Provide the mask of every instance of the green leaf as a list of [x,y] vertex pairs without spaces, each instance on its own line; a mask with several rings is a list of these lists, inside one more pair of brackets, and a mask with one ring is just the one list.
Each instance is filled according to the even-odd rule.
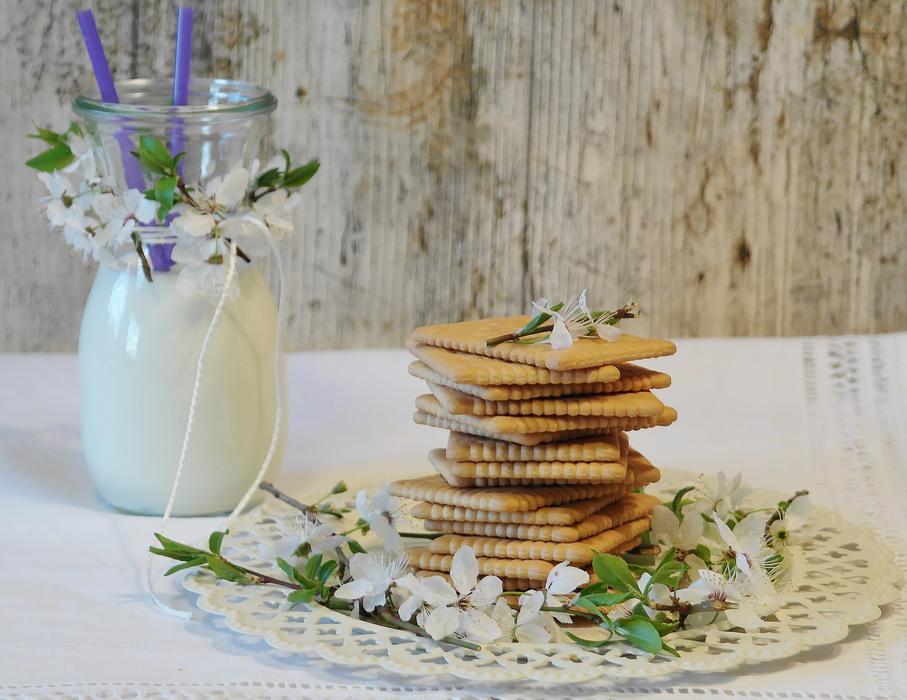
[[150,546],[148,551],[156,555],[180,561],[188,561],[195,558],[196,554],[174,551],[173,551],[158,547]]
[[154,200],[159,203],[157,214],[158,221],[163,222],[174,205],[177,180],[176,176],[167,176],[161,178],[155,183],[154,192]]
[[664,618],[662,619],[655,619],[650,621],[652,625],[656,630],[660,636],[662,636],[675,631],[679,628],[680,622],[678,621],[672,621]]
[[287,600],[292,603],[309,602],[313,599],[318,592],[318,588],[306,588],[298,590],[292,592],[287,596]]
[[169,552],[179,552],[197,555],[204,555],[207,553],[202,550],[192,546],[184,544],[168,538],[159,533],[154,533],[154,536],[164,548]]
[[270,189],[278,186],[282,177],[279,169],[274,168],[260,174],[256,180],[255,189],[261,188]]
[[630,644],[649,653],[657,653],[663,650],[661,637],[656,629],[649,620],[634,616],[629,618],[624,618],[616,622],[616,631]]
[[711,562],[711,552],[708,546],[703,543],[699,543],[692,552],[695,554],[708,566]]
[[220,554],[221,547],[224,537],[228,533],[228,529],[224,531],[215,531],[210,534],[208,545],[210,551],[216,554]]
[[591,640],[580,637],[568,631],[564,633],[572,640],[584,648],[591,648],[589,649],[599,648],[609,643],[610,639],[596,640]]
[[58,144],[27,161],[25,165],[34,169],[45,172],[52,172],[63,168],[73,162],[75,158],[68,145],[64,143],[58,143]]
[[582,608],[591,612],[605,622],[610,624],[610,620],[598,607],[595,603],[587,598],[580,597],[576,602],[574,606]]
[[288,171],[284,179],[283,186],[287,188],[291,188],[300,187],[309,181],[316,173],[321,165],[317,160],[312,160],[307,163],[297,168]]
[[280,149],[283,156],[285,164],[284,173],[289,172],[291,168],[291,157],[287,149]]
[[670,506],[670,508],[678,518],[682,518],[683,497],[696,488],[693,486],[689,486],[682,488],[676,492]]
[[606,553],[597,553],[593,559],[593,568],[600,581],[620,592],[630,591],[636,593],[638,598],[643,596],[639,589],[636,577],[632,574],[627,564],[621,557]]
[[164,144],[158,139],[152,136],[144,135],[139,138],[139,149],[135,154],[144,168],[150,172],[166,176],[175,174],[175,161]]
[[63,135],[48,129],[36,125],[36,133],[27,135],[28,137],[40,140],[52,146],[65,142]]
[[604,593],[608,592],[608,587],[602,582],[598,581],[598,582],[588,585],[580,591],[581,595],[586,596],[599,593]]
[[209,555],[207,557],[207,564],[217,577],[232,582],[243,584],[251,583],[252,579],[249,575],[227,562],[217,555]]
[[634,593],[630,592],[612,593],[595,593],[587,595],[584,590],[583,595],[578,599],[576,604],[579,605],[579,601],[586,601],[593,606],[613,606],[629,600],[634,597]]
[[207,560],[203,557],[198,557],[176,565],[172,567],[165,572],[164,576],[168,576],[182,570],[196,567],[204,565]]
[[668,645],[662,641],[662,651],[666,652],[672,656],[680,658],[679,652],[674,648]]
[[316,576],[319,581],[324,585],[338,567],[338,561],[330,560],[323,563],[318,569]]
[[295,581],[297,573],[294,566],[286,560],[279,557],[275,560],[278,566],[287,576],[291,581]]
[[347,543],[350,550],[353,554],[366,552],[365,548],[357,541],[353,539],[348,539]]
[[322,560],[322,554],[316,554],[308,559],[304,568],[304,576],[308,579],[315,579],[317,571],[321,564]]

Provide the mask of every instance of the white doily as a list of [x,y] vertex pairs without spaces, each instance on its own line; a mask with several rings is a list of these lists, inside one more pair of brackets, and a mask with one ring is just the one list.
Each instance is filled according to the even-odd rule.
[[[198,594],[197,606],[204,611],[225,617],[226,626],[239,633],[263,637],[271,647],[288,652],[318,655],[332,662],[359,667],[374,666],[402,674],[424,676],[450,675],[475,681],[500,682],[524,679],[553,683],[574,683],[603,677],[624,679],[652,677],[680,671],[725,671],[744,664],[790,657],[811,647],[839,642],[847,635],[849,626],[868,623],[880,617],[880,607],[897,599],[901,572],[893,563],[892,551],[877,541],[872,530],[842,521],[834,511],[814,507],[805,535],[803,571],[797,584],[781,593],[781,605],[758,633],[730,631],[727,624],[674,632],[665,641],[680,651],[680,658],[655,656],[618,644],[599,654],[570,643],[538,645],[500,643],[485,646],[479,651],[443,646],[415,635],[360,621],[318,605],[288,605],[284,589],[265,586],[241,586],[217,579],[208,571],[196,571],[185,577],[184,587]],[[270,545],[284,534],[291,508],[271,499],[237,519],[223,546],[223,555],[252,569],[280,577]],[[652,493],[664,496],[693,481],[694,475],[668,471]],[[755,490],[749,498],[753,504],[770,505],[784,495]]]

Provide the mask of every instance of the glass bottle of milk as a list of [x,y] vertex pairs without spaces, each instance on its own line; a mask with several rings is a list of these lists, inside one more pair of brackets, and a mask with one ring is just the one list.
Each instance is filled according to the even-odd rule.
[[[87,301],[80,330],[79,353],[82,438],[86,463],[102,498],[115,508],[134,513],[161,514],[167,502],[180,455],[199,354],[218,299],[216,295],[185,295],[175,287],[179,269],[170,256],[174,241],[166,228],[142,227],[142,239],[154,273],[150,283],[136,263],[117,270],[101,265]],[[267,453],[274,429],[276,388],[275,353],[277,307],[260,262],[237,260],[235,283],[240,291],[227,301],[208,348],[200,385],[193,429],[173,511],[175,515],[202,515],[232,510],[254,479]],[[120,104],[105,103],[90,94],[78,97],[73,105],[93,143],[100,169],[120,188],[141,186],[139,166],[124,154],[135,149],[139,134],[152,134],[170,145],[171,152],[186,152],[180,163],[187,183],[204,182],[239,165],[249,168],[258,153],[277,99],[262,87],[237,81],[193,80],[188,106],[170,107],[170,80],[133,80],[117,83]],[[267,476],[272,479],[281,462],[283,426],[281,439]]]

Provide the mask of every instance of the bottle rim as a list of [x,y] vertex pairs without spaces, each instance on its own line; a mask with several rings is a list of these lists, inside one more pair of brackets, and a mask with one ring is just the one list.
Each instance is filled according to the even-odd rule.
[[267,88],[250,82],[217,78],[194,78],[189,81],[189,104],[184,106],[156,103],[170,96],[173,80],[160,78],[119,80],[115,84],[121,102],[115,103],[102,101],[97,87],[76,97],[72,104],[74,111],[80,116],[93,119],[116,118],[132,118],[145,119],[178,117],[183,120],[206,119],[222,116],[238,116],[247,117],[269,113],[277,107],[277,99]]

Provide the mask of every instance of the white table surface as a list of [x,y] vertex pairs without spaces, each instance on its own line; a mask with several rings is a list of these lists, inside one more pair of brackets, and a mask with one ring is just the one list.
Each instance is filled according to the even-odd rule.
[[[272,650],[261,641],[229,632],[218,619],[195,610],[191,622],[158,613],[143,590],[144,553],[159,520],[116,513],[104,506],[95,495],[80,453],[76,359],[69,355],[0,355],[0,532],[4,557],[0,573],[0,697],[321,697],[461,697],[560,696],[564,691],[512,686],[488,689],[457,680],[414,679],[348,668]],[[907,355],[907,334],[856,338],[680,341],[677,356],[648,364],[671,372],[675,384],[661,396],[679,410],[680,420],[670,428],[635,432],[632,442],[658,466],[708,472],[742,470],[751,485],[787,491],[809,487],[818,503],[843,508],[851,519],[873,524],[905,565],[907,506],[904,393],[907,385],[900,366]],[[426,451],[444,444],[444,432],[411,423],[412,399],[424,388],[406,373],[409,358],[402,350],[295,354],[288,357],[290,418],[284,473],[276,482],[288,492],[309,492],[343,477],[351,483],[427,471]],[[735,674],[685,675],[650,683],[623,682],[595,696],[815,698],[907,697],[907,610],[899,601],[875,624],[853,630],[845,642],[805,653],[793,660],[753,666]],[[221,524],[219,519],[174,520],[167,531],[174,537],[195,540]],[[161,586],[176,607],[193,611],[193,598],[169,581]],[[585,689],[570,687],[571,696],[587,696]]]

